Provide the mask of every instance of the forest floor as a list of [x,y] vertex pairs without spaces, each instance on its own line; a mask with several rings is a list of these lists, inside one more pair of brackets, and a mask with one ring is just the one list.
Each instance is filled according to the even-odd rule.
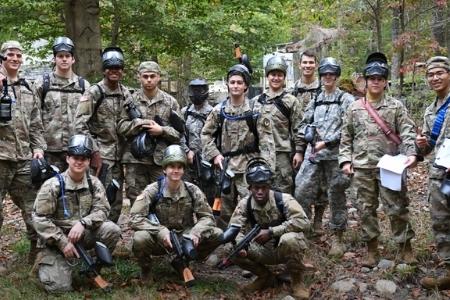
[[[380,208],[378,214],[382,230],[380,249],[383,259],[375,269],[363,268],[361,262],[367,252],[359,236],[359,216],[350,196],[348,201],[349,215],[349,225],[345,237],[348,249],[344,256],[338,259],[327,257],[331,242],[330,234],[310,240],[304,261],[310,268],[305,279],[311,287],[311,299],[446,299],[450,299],[450,291],[427,291],[420,286],[419,281],[422,277],[429,275],[441,275],[445,269],[436,254],[431,228],[428,204],[426,194],[426,180],[427,172],[424,165],[420,165],[408,173],[408,183],[410,203],[410,219],[417,236],[412,241],[413,247],[419,261],[418,265],[410,266],[398,261],[398,247],[391,238],[388,219]],[[155,282],[144,286],[138,279],[139,269],[136,260],[131,256],[130,243],[132,232],[128,226],[127,210],[119,222],[123,231],[122,238],[114,253],[115,266],[102,271],[102,276],[113,284],[112,293],[104,293],[91,285],[89,280],[74,271],[74,291],[60,296],[64,299],[244,299],[290,299],[288,286],[283,285],[247,296],[240,293],[239,286],[252,280],[241,277],[241,270],[234,266],[224,271],[220,271],[207,262],[194,264],[193,268],[197,283],[191,288],[185,288],[183,282],[173,271],[167,258],[155,259],[153,271]],[[5,218],[0,237],[0,299],[55,299],[59,296],[48,295],[40,288],[36,275],[26,261],[29,245],[19,210],[7,199],[4,204],[4,211]]]

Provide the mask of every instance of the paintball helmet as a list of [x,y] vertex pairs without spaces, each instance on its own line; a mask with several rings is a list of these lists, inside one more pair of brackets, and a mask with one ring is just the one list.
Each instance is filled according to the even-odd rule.
[[188,95],[192,103],[196,105],[202,104],[208,97],[209,89],[207,81],[203,79],[198,78],[191,81],[190,81],[188,89]]
[[250,86],[251,77],[250,73],[248,69],[245,65],[241,64],[236,64],[230,68],[227,74],[227,82],[231,76],[236,75],[242,76],[247,86]]
[[149,156],[153,155],[154,149],[156,144],[154,138],[147,132],[141,132],[140,134],[135,137],[134,138],[131,144],[131,148],[130,150],[132,155],[137,159],[142,159]]
[[180,163],[184,166],[186,166],[187,161],[185,152],[183,150],[180,145],[171,145],[166,148],[164,152],[163,157],[161,164],[163,168],[172,163]]
[[320,77],[324,76],[326,74],[332,74],[337,76],[338,78],[341,74],[341,68],[335,58],[331,57],[326,57],[321,60],[318,68],[319,76]]
[[81,156],[85,157],[90,158],[93,152],[93,142],[91,138],[85,135],[79,134],[73,136],[69,139],[68,146],[67,154],[70,156]]
[[49,164],[45,158],[40,158],[42,159],[32,159],[31,164],[31,178],[32,184],[38,187],[45,181],[50,178],[54,176],[55,174],[59,172],[58,168]]
[[366,78],[370,76],[378,75],[386,79],[387,79],[389,74],[389,70],[386,56],[382,53],[380,52],[376,52],[369,55],[366,61],[366,65],[364,68],[363,72],[364,78]]
[[262,184],[266,183],[270,184],[272,179],[273,173],[271,170],[270,166],[266,160],[259,157],[257,157],[250,160],[247,165],[245,177],[248,184]]
[[282,57],[278,56],[272,56],[267,62],[265,69],[265,76],[268,76],[269,73],[276,70],[279,71],[284,72],[282,73],[286,76],[287,69],[288,67],[286,62]]
[[124,61],[123,52],[121,48],[117,47],[108,47],[106,48],[105,48],[102,54],[102,66],[103,70],[110,68],[119,68],[123,69],[124,67]]
[[55,55],[59,52],[68,52],[72,54],[73,56],[74,52],[74,44],[72,40],[70,38],[66,37],[60,37],[56,38],[52,47],[53,53]]

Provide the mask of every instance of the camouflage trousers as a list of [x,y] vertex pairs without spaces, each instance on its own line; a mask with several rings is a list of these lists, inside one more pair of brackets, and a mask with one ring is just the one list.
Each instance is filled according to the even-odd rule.
[[281,192],[285,193],[292,194],[294,189],[293,177],[294,171],[292,167],[291,158],[290,153],[286,152],[276,152],[276,163],[275,172],[273,178],[273,188]]
[[48,163],[57,167],[61,173],[68,169],[68,165],[66,161],[66,152],[46,152],[45,155],[45,157]]
[[376,211],[379,205],[379,196],[385,212],[389,219],[393,238],[396,243],[403,243],[413,238],[415,234],[409,221],[409,212],[408,208],[409,200],[406,195],[407,190],[404,184],[401,191],[394,191],[381,186],[379,173],[379,169],[355,169],[355,172],[352,183],[354,186],[356,193],[358,208],[361,217],[362,235],[362,240],[366,242],[378,237],[380,234],[380,230]]
[[432,229],[436,240],[437,252],[440,258],[444,261],[447,266],[450,265],[450,208],[448,204],[445,196],[440,191],[440,187],[442,183],[442,179],[434,179],[430,178],[428,182],[428,188],[430,205],[431,211]]
[[[168,250],[163,246],[162,242],[158,237],[159,232],[151,233],[148,231],[143,230],[141,231],[136,231],[133,237],[132,250],[134,255],[138,260],[140,266],[148,267],[151,266],[152,259],[151,256],[159,256],[167,254]],[[202,260],[204,259],[221,244],[219,238],[222,233],[222,230],[213,226],[209,226],[200,232],[200,240],[197,249],[198,260]],[[185,229],[182,234],[189,234],[192,229]],[[180,240],[181,235],[178,235]]]
[[221,206],[220,217],[217,221],[219,228],[225,229],[228,225],[230,219],[239,201],[244,198],[248,196],[250,192],[249,191],[247,182],[246,182],[244,174],[240,173],[234,176],[232,180],[231,187],[231,193],[227,194],[222,193],[222,199]]
[[307,247],[303,233],[289,232],[282,235],[277,244],[275,239],[270,240],[263,245],[253,242],[250,245],[246,257],[237,256],[232,261],[243,269],[250,271],[256,275],[263,275],[259,274],[265,271],[265,265],[287,264],[289,271],[295,273],[296,271],[300,273],[303,266],[302,260],[304,252]]
[[126,195],[130,200],[132,206],[138,195],[144,190],[146,186],[156,181],[161,176],[164,174],[161,166],[155,165],[149,165],[134,163],[125,163],[126,173],[125,177],[126,187]]
[[20,208],[23,219],[25,223],[28,237],[33,242],[37,241],[37,234],[33,227],[31,214],[32,214],[33,207],[37,192],[31,182],[31,161],[21,161],[17,162],[0,160],[0,232],[3,221],[3,202],[8,192],[14,204]]
[[123,166],[120,161],[116,161],[103,159],[103,163],[108,165],[105,183],[105,189],[110,185],[113,179],[117,180],[121,188],[117,192],[115,201],[111,205],[110,215],[109,213],[108,219],[116,223],[117,223],[121,213],[123,201],[123,189],[124,175]]
[[305,160],[299,173],[296,178],[296,185],[295,196],[310,219],[312,214],[311,209],[312,204],[319,206],[326,206],[327,203],[322,202],[324,198],[329,200],[331,213],[330,228],[333,230],[345,230],[347,222],[347,212],[345,191],[350,185],[350,180],[347,176],[343,174],[339,167],[337,160],[326,160],[318,161],[314,164],[307,160]]
[[[37,259],[38,263],[38,277],[45,290],[50,293],[63,293],[72,290],[72,267],[69,265],[61,251],[54,247],[45,247],[39,254]],[[120,230],[119,226],[110,221],[106,221],[98,228],[94,230],[86,230],[82,244],[86,250],[92,249],[97,241],[104,243],[112,254],[120,237]]]

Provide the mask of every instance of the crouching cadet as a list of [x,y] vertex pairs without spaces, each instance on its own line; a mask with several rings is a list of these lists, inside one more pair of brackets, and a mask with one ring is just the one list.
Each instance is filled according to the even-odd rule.
[[[109,248],[109,253],[113,251],[120,237],[120,227],[107,219],[110,209],[102,183],[95,177],[88,174],[89,165],[93,147],[92,139],[83,135],[74,135],[69,141],[66,161],[69,167],[66,171],[51,178],[44,183],[40,190],[34,203],[33,216],[33,225],[38,234],[43,247],[37,258],[39,280],[48,292],[60,293],[72,290],[72,269],[66,259],[81,257],[87,266],[89,273],[95,273],[95,281],[102,289],[108,286],[98,278],[99,265],[93,266],[92,261],[86,260],[86,249],[90,249],[99,244],[103,249]],[[110,253],[106,259],[110,260]]]

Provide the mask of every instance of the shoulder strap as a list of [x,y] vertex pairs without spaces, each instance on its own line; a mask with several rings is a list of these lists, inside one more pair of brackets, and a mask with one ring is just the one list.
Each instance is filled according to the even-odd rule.
[[57,173],[56,176],[58,178],[59,184],[60,189],[58,194],[58,198],[60,198],[63,206],[63,213],[65,218],[69,218],[71,215],[70,211],[67,205],[67,200],[65,196],[65,184],[63,176],[59,173]]
[[192,208],[194,208],[195,202],[195,198],[193,197],[193,193],[184,180],[183,182],[184,184],[189,196],[191,199]]
[[33,92],[30,86],[25,78],[20,78],[19,80],[19,84],[24,86],[28,91]]
[[369,102],[365,98],[361,98],[359,101],[362,106],[366,109],[369,115],[375,122],[383,132],[386,136],[386,137],[397,145],[397,146],[401,144],[401,140],[399,136],[390,128],[388,126],[385,122],[379,115]]
[[104,92],[102,87],[98,84],[94,84],[94,86],[96,86],[100,93],[100,97],[101,98],[97,99],[93,112],[92,116],[96,115],[97,111],[99,107],[103,101],[105,97],[105,92]]
[[189,112],[188,114],[189,109],[192,105],[192,103],[190,103],[186,108],[184,115],[184,119],[186,122],[189,114]]
[[278,208],[279,212],[282,217],[283,220],[287,220],[286,219],[285,209],[282,197],[282,193],[278,191],[274,191],[274,196],[277,208]]
[[157,180],[157,193],[155,197],[154,201],[151,202],[149,208],[149,213],[151,213],[155,211],[157,205],[163,196],[163,186],[164,176],[160,176]]
[[80,90],[81,94],[84,94],[85,90],[85,81],[83,77],[79,76],[78,78],[79,86],[81,90],[81,92]]
[[434,147],[439,136],[442,128],[443,122],[444,122],[447,110],[450,103],[450,97],[448,97],[446,101],[444,103],[438,110],[436,116],[431,132],[429,141],[431,146]]
[[246,208],[247,215],[247,219],[248,219],[252,228],[256,225],[256,220],[253,213],[251,205],[251,195],[249,195],[247,199]]
[[42,97],[41,98],[41,108],[44,108],[44,105],[45,99],[50,87],[50,74],[48,73],[44,73],[43,76]]

